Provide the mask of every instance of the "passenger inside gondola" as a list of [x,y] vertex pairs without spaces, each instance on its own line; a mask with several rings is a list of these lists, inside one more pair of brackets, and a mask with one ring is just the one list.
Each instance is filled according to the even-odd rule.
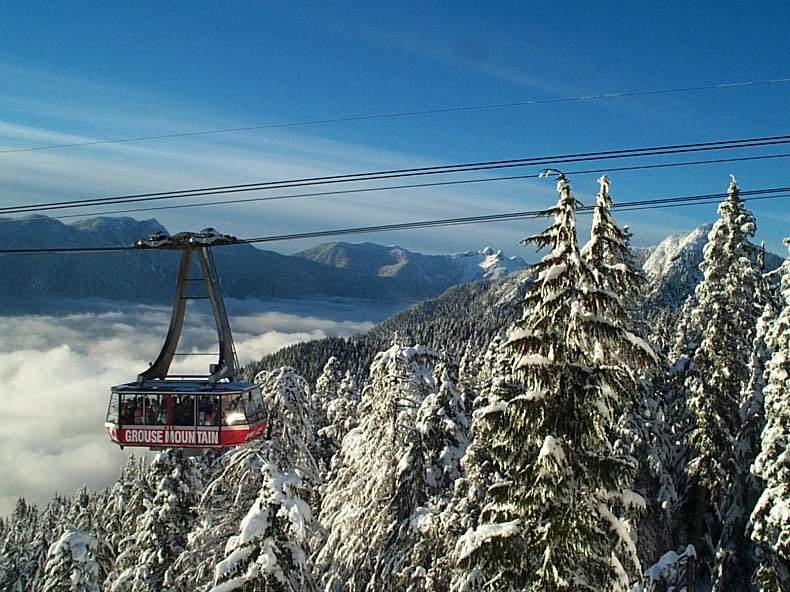
[[143,396],[122,396],[121,398],[120,413],[121,423],[128,425],[142,425],[143,421]]
[[167,422],[167,414],[162,395],[147,395],[145,401],[145,425],[165,425]]
[[173,405],[173,424],[179,426],[190,426],[194,425],[194,397],[189,395],[175,395]]
[[219,397],[216,395],[202,395],[198,397],[198,412],[197,417],[199,426],[218,426],[219,415],[218,411],[219,407]]

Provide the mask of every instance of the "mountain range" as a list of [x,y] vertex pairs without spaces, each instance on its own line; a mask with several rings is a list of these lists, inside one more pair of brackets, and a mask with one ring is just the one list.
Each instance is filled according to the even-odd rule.
[[[233,298],[283,299],[304,298],[356,298],[379,301],[412,302],[435,296],[455,285],[480,279],[495,279],[524,268],[527,263],[519,257],[508,257],[490,248],[453,255],[425,255],[394,246],[384,246],[372,243],[355,244],[337,242],[320,245],[293,255],[286,255],[245,244],[214,249],[225,296]],[[166,251],[130,251],[82,254],[0,256],[0,272],[6,289],[0,292],[0,306],[8,312],[31,310],[46,311],[49,304],[62,299],[94,298],[147,303],[168,303],[173,293],[179,254]],[[47,217],[39,216],[20,220],[0,219],[0,249],[96,246],[130,246],[134,240],[167,230],[155,219],[141,220],[125,217],[101,217],[68,224]]]
[[[217,248],[215,255],[225,295],[236,299],[355,298],[377,301],[414,302],[437,296],[451,287],[479,280],[498,280],[525,268],[528,264],[520,257],[509,257],[492,248],[451,255],[430,255],[412,252],[397,246],[385,246],[368,242],[356,244],[332,241],[288,256],[246,244]],[[143,303],[169,303],[173,292],[179,254],[166,251],[127,251],[110,253],[0,256],[0,277],[4,278],[4,289],[0,294],[0,307],[8,314],[30,310],[45,311],[61,299],[95,298]],[[129,246],[136,239],[167,230],[155,219],[137,220],[127,217],[99,217],[68,224],[42,215],[21,220],[0,219],[0,249],[95,246]],[[673,309],[681,305],[702,277],[699,267],[710,224],[668,237],[655,247],[635,249],[635,258],[642,268],[649,282],[647,303]],[[781,263],[781,257],[766,253],[766,268],[773,269]]]

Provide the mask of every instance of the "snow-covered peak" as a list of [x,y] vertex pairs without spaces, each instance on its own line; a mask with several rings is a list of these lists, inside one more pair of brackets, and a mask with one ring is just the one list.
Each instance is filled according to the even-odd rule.
[[654,248],[643,264],[643,270],[647,277],[652,281],[665,276],[675,267],[688,263],[689,259],[694,259],[698,264],[702,257],[702,250],[707,240],[707,236],[711,229],[711,223],[696,228],[689,232],[670,235]]
[[516,256],[508,257],[500,250],[495,250],[489,246],[479,251],[471,251],[451,256],[456,260],[464,264],[465,281],[471,281],[477,279],[500,279],[514,272],[524,269],[528,265],[523,258]]

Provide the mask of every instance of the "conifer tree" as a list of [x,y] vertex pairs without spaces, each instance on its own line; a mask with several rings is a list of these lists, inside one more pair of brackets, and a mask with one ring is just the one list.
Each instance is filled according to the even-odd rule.
[[405,347],[394,344],[389,350],[379,353],[371,366],[372,383],[364,390],[359,412],[359,424],[343,440],[336,477],[328,486],[322,503],[320,521],[327,531],[326,538],[313,558],[322,578],[321,587],[326,592],[354,591],[388,589],[402,564],[390,552],[399,548],[398,533],[417,507],[423,505],[427,497],[423,455],[415,427],[418,410],[428,394],[435,391],[436,383],[431,370],[438,356],[423,346]]
[[311,394],[308,382],[291,367],[282,367],[276,370],[258,373],[254,381],[261,386],[263,399],[270,414],[267,438],[279,441],[283,450],[287,450],[293,457],[291,464],[304,482],[305,486],[312,489],[319,479],[318,466],[311,453],[315,436],[311,419],[311,409],[310,404]]
[[201,483],[192,461],[184,456],[180,448],[158,452],[151,464],[151,479],[155,486],[154,494],[145,511],[138,519],[136,529],[116,561],[117,579],[114,575],[111,587],[112,592],[155,592],[170,582],[165,582],[165,574],[168,568],[181,554],[186,544],[187,536],[194,520],[193,507],[201,489]]
[[358,424],[357,410],[360,400],[360,396],[356,379],[351,372],[347,370],[337,390],[337,396],[327,406],[328,425],[319,432],[321,436],[330,440],[338,451],[346,434]]
[[196,516],[184,550],[168,570],[166,577],[173,592],[187,592],[204,591],[213,586],[214,566],[224,558],[226,543],[237,533],[239,524],[247,509],[251,506],[262,486],[262,466],[265,461],[263,450],[266,441],[257,439],[233,449],[217,457],[204,455],[205,471],[207,483],[196,505]]
[[615,454],[609,439],[615,417],[631,404],[636,387],[633,365],[643,366],[654,359],[652,349],[630,330],[621,292],[627,290],[628,268],[610,257],[621,252],[621,242],[612,234],[606,204],[607,192],[600,192],[593,241],[588,252],[597,265],[593,267],[581,255],[577,245],[575,216],[576,202],[567,179],[560,173],[558,181],[559,202],[544,214],[555,219],[546,231],[524,242],[551,248],[551,252],[532,268],[538,274],[524,301],[524,317],[510,334],[508,346],[516,357],[513,370],[519,390],[476,411],[492,437],[492,457],[508,471],[509,483],[483,512],[480,525],[461,536],[455,553],[469,571],[461,585],[465,590],[480,587],[501,590],[628,590],[627,568],[637,572],[639,564],[627,524],[616,517],[617,508],[642,505],[643,500],[629,490],[636,470],[633,458]]
[[336,398],[339,387],[343,377],[339,361],[335,356],[330,356],[323,368],[317,380],[311,399],[311,405],[313,410],[314,424],[315,431],[327,425],[326,414],[329,403]]
[[236,590],[247,592],[308,592],[315,589],[307,562],[309,540],[315,528],[304,482],[294,467],[290,466],[289,457],[276,441],[264,442],[260,451],[267,459],[261,466],[262,484],[257,497],[239,524],[237,534],[229,538],[225,547],[225,557],[215,565],[212,592],[229,592]]
[[[753,525],[752,538],[757,545],[758,566],[754,581],[759,592],[777,592],[790,589],[790,460],[790,350],[790,262],[786,261],[782,267],[782,295],[784,300],[781,312],[769,331],[767,341],[774,351],[767,365],[767,384],[763,390],[765,406],[765,425],[761,438],[761,449],[753,467],[754,474],[765,482],[765,487],[751,515],[751,521]],[[786,239],[784,243],[790,247],[790,242]]]
[[25,569],[25,549],[31,537],[30,526],[36,519],[36,511],[34,506],[30,506],[24,498],[19,498],[8,520],[8,525],[0,549],[0,589],[16,592],[24,590],[28,575]]
[[328,472],[331,459],[338,447],[338,443],[326,428],[330,425],[329,408],[338,398],[343,378],[339,362],[334,356],[330,356],[316,382],[316,386],[312,393],[311,401],[313,430],[316,435],[312,448],[312,453],[323,475]]
[[91,493],[84,484],[71,503],[65,517],[65,523],[93,538],[94,546],[92,550],[93,559],[97,567],[97,581],[102,582],[106,579],[114,564],[115,554],[113,549],[103,536],[102,516],[106,497],[103,491]]
[[762,277],[755,263],[756,251],[748,240],[756,230],[755,218],[745,207],[733,177],[728,190],[728,196],[719,206],[719,219],[710,231],[700,267],[705,277],[696,290],[697,306],[692,314],[692,322],[702,329],[702,341],[693,355],[693,361],[687,381],[688,407],[692,428],[687,440],[694,456],[685,469],[692,481],[690,496],[692,504],[687,510],[694,518],[695,544],[704,562],[711,563],[721,528],[720,518],[724,494],[737,474],[736,437],[738,432],[740,397],[749,380],[749,361],[759,308],[753,297],[759,292]]
[[[189,535],[186,548],[169,572],[174,590],[189,592],[209,590],[215,586],[232,586],[236,589],[256,589],[255,585],[265,585],[247,573],[247,563],[237,561],[239,553],[226,553],[226,547],[232,543],[236,550],[243,525],[255,506],[259,513],[271,510],[271,503],[254,506],[260,498],[286,500],[285,494],[292,492],[291,498],[310,495],[309,486],[317,481],[315,465],[307,447],[312,438],[308,384],[290,368],[284,367],[277,370],[258,373],[255,380],[261,387],[269,411],[270,439],[260,438],[230,451],[215,459],[206,459],[206,472],[212,474],[198,502],[195,526]],[[282,535],[288,522],[277,517],[275,512],[267,524]],[[251,557],[260,535],[269,531],[262,529],[247,541],[250,547],[247,558]],[[260,567],[261,578],[277,582],[265,568]],[[290,544],[298,546],[303,542],[293,532]],[[216,570],[221,563],[221,577]],[[247,522],[259,524],[250,518]]]
[[41,588],[41,592],[99,592],[100,586],[99,567],[95,560],[97,544],[94,536],[73,526],[67,526],[58,540],[49,549]]
[[[100,509],[102,526],[106,539],[117,556],[121,540],[126,536],[125,529],[136,520],[136,515],[133,521],[127,513],[131,513],[131,501],[135,493],[139,494],[144,492],[146,488],[141,491],[135,491],[136,479],[139,468],[139,461],[134,455],[130,455],[124,467],[118,480],[110,487],[106,504]],[[138,496],[139,510],[135,512],[138,516],[143,510],[143,506]],[[123,523],[125,515],[127,517],[126,524]]]
[[731,590],[748,589],[756,568],[754,549],[750,539],[749,518],[763,490],[763,482],[750,471],[760,449],[760,436],[764,427],[764,405],[765,369],[772,349],[767,342],[767,333],[776,316],[774,304],[768,301],[757,324],[750,364],[750,379],[741,396],[739,413],[740,425],[736,438],[736,451],[737,473],[725,492],[722,505],[722,531],[717,545],[713,575],[713,592],[724,592]]
[[[20,581],[20,590],[39,590],[44,576],[49,549],[55,538],[62,528],[62,509],[59,500],[52,500],[40,514],[35,526],[30,543],[26,546],[25,561],[26,565],[22,566],[24,581]],[[98,580],[101,581],[101,574]]]
[[474,403],[479,394],[479,380],[482,367],[482,359],[481,352],[474,348],[470,342],[465,347],[459,363],[459,375],[458,386],[461,398],[465,408],[471,413]]
[[469,418],[458,387],[458,364],[452,357],[445,355],[436,365],[433,371],[438,388],[436,392],[428,394],[420,405],[416,419],[416,426],[424,450],[426,478],[430,496],[449,491],[454,482],[461,476],[460,461],[464,455],[469,441]]
[[[670,512],[677,497],[671,473],[673,435],[667,423],[662,390],[647,376],[634,376],[636,384],[629,398],[636,401],[634,405],[627,404],[615,425],[616,453],[633,456],[640,464],[635,487],[649,504],[645,517],[654,525],[664,527],[660,533],[646,532],[649,538],[659,538],[669,543]],[[611,183],[607,176],[599,178],[599,191],[596,196],[590,240],[580,252],[594,274],[596,288],[617,296],[616,308],[605,315],[619,325],[627,340],[641,339],[636,302],[642,292],[646,280],[634,264],[630,248],[631,235],[627,228],[619,228],[612,214]],[[649,367],[652,371],[659,360],[643,342],[636,359],[631,359],[624,369],[632,372]],[[648,540],[646,544],[655,546],[654,550],[663,550],[666,546],[657,541]]]
[[391,532],[380,553],[374,582],[379,588],[416,592],[431,590],[447,590],[450,578],[450,560],[454,530],[447,520],[453,485],[461,476],[460,461],[467,447],[469,422],[457,385],[458,365],[452,357],[443,355],[432,371],[436,387],[427,394],[418,408],[413,431],[396,471],[396,486],[392,499],[399,522]]
[[[311,490],[318,481],[317,468],[309,449],[313,439],[309,402],[310,391],[305,380],[287,366],[278,370],[261,373],[256,377],[270,411],[270,439],[256,442],[228,455],[227,469],[210,484],[204,497],[209,506],[211,497],[235,487],[237,492],[227,513],[235,522],[235,529],[223,547],[220,560],[214,562],[214,570],[211,590],[226,592],[233,590],[248,592],[282,592],[311,591],[314,585],[307,561],[308,548],[316,529],[309,503],[315,497]],[[223,516],[223,529],[214,534],[227,533],[228,516]],[[257,492],[248,487],[250,482],[257,484]]]

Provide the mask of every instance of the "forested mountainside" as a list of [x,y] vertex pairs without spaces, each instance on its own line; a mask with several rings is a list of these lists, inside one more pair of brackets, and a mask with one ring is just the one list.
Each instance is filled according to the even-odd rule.
[[[515,322],[524,313],[515,303],[521,299],[528,286],[530,272],[522,271],[499,280],[477,282],[451,288],[438,297],[424,301],[380,323],[366,334],[347,338],[332,337],[288,346],[248,366],[247,373],[250,378],[263,369],[270,369],[285,365],[292,367],[309,380],[315,381],[329,357],[334,357],[357,376],[365,376],[376,353],[385,349],[396,338],[404,342],[425,344],[432,348],[448,352],[460,359],[467,349],[474,351],[484,348],[493,338]],[[651,337],[662,346],[668,346],[678,321],[677,311],[694,291],[703,277],[699,267],[703,259],[703,249],[712,226],[710,224],[668,237],[657,246],[637,250],[633,262],[642,269],[646,279],[639,304]],[[782,258],[770,252],[765,254],[765,272],[774,270],[781,264]]]
[[[396,247],[386,247],[370,243],[359,244],[332,243],[292,256],[244,245],[216,248],[214,252],[226,296],[241,299],[341,297],[396,302],[411,302],[438,295],[451,286],[487,277],[501,277],[526,265],[520,258],[510,258],[492,249],[455,255],[424,255]],[[0,304],[10,312],[23,311],[34,303],[42,306],[42,299],[54,303],[60,298],[100,298],[147,303],[169,303],[173,294],[179,254],[171,252],[136,252],[93,253],[77,255],[6,257],[0,258],[0,274],[6,278],[6,289],[0,292]],[[134,241],[166,229],[156,221],[101,217],[68,224],[49,218],[39,216],[28,219],[10,221],[1,218],[0,249],[94,246],[130,246]]]
[[250,363],[244,371],[249,378],[261,370],[282,366],[291,366],[310,381],[316,380],[329,357],[334,357],[355,375],[365,377],[375,354],[385,349],[396,339],[403,343],[419,343],[444,350],[459,358],[467,348],[477,350],[484,348],[494,335],[516,320],[520,314],[518,307],[497,304],[503,301],[512,301],[523,288],[528,276],[522,271],[503,281],[482,281],[451,288],[439,297],[422,302],[381,323],[365,334],[348,338],[331,337],[289,346],[257,362]]
[[[601,177],[590,238],[577,236],[574,196],[568,178],[559,173],[551,225],[529,241],[549,251],[530,273],[458,288],[395,317],[363,337],[308,343],[265,360],[253,379],[261,388],[268,412],[270,435],[227,451],[186,457],[179,449],[156,452],[149,463],[131,458],[117,482],[103,490],[56,498],[40,509],[20,499],[12,515],[0,522],[0,587],[5,590],[264,592],[521,592],[528,591],[657,592],[693,590],[783,592],[790,588],[790,477],[787,462],[790,433],[790,259],[769,273],[764,252],[750,242],[757,227],[734,179],[712,227],[671,241],[643,260],[650,284],[634,263],[628,237],[612,217],[609,180]],[[307,380],[290,366],[272,366],[289,358],[317,377]],[[675,277],[689,278],[678,291]],[[685,266],[699,265],[699,276]]]

